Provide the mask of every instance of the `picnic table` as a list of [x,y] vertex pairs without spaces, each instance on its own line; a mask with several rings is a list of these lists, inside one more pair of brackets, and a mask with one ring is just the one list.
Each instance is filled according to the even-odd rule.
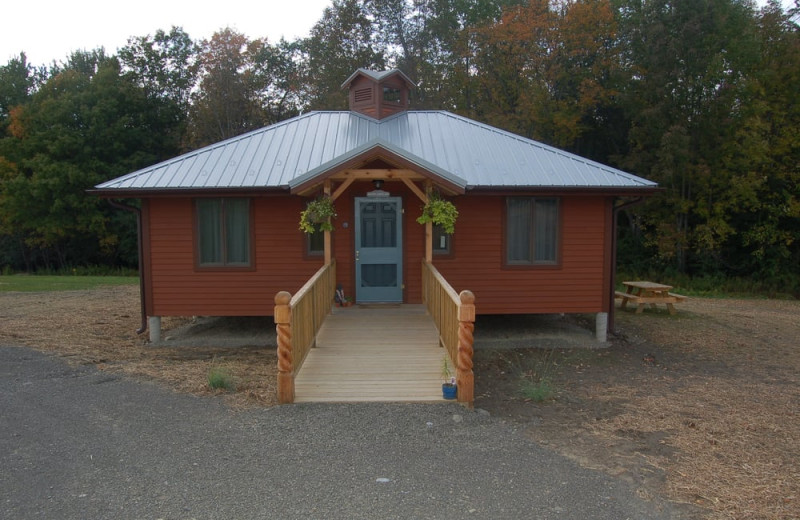
[[642,313],[646,305],[650,304],[651,308],[655,309],[657,304],[661,303],[666,304],[668,310],[670,314],[675,314],[675,309],[673,304],[685,301],[687,297],[682,295],[671,293],[672,286],[646,281],[626,281],[622,283],[626,288],[625,292],[619,291],[615,291],[615,298],[622,300],[620,308],[625,309],[628,302],[637,304],[636,314]]

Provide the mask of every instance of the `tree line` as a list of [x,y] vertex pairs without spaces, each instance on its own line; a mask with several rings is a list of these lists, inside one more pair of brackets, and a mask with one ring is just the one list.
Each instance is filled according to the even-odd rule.
[[135,231],[131,216],[84,192],[91,186],[172,156],[313,110],[347,109],[342,82],[359,67],[374,69],[399,68],[418,84],[411,103],[414,109],[448,110],[658,181],[664,191],[626,212],[621,220],[620,262],[631,270],[753,278],[800,293],[800,39],[797,6],[787,12],[774,0],[759,8],[748,0],[333,0],[306,37],[291,41],[249,38],[227,27],[198,42],[179,27],[131,38],[114,56],[101,49],[73,52],[64,61],[40,67],[29,63],[23,53],[0,68],[0,267],[26,271],[94,264],[136,265]]

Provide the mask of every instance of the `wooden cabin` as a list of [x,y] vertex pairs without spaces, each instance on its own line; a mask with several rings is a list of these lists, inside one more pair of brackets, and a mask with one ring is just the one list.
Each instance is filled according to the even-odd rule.
[[[336,260],[336,282],[356,303],[377,302],[422,303],[422,261],[428,259],[457,291],[466,288],[473,292],[477,314],[596,313],[601,321],[613,309],[614,207],[629,199],[653,193],[657,188],[653,182],[452,113],[407,110],[413,82],[399,70],[376,72],[360,69],[342,84],[349,94],[350,111],[312,112],[197,150],[98,185],[93,192],[111,199],[141,199],[143,310],[157,328],[159,316],[271,316],[278,291],[296,292],[326,261]],[[432,190],[456,204],[459,214],[454,235],[416,222],[427,196]],[[306,235],[297,224],[308,201],[323,195],[333,198],[336,211],[332,232]]]

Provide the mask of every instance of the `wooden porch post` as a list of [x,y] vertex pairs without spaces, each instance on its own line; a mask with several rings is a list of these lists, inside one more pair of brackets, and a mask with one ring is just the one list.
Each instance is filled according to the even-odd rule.
[[294,403],[294,373],[292,349],[291,314],[291,294],[286,291],[280,291],[275,295],[274,320],[276,324],[277,342],[278,370],[277,383],[278,401],[282,404]]
[[[433,256],[433,231],[432,233],[433,225],[431,222],[425,222],[425,258],[428,263],[432,263]],[[425,180],[425,198],[422,202],[427,203],[430,195],[430,191],[432,188],[432,184],[430,180]]]
[[[328,230],[324,230],[324,259],[325,265],[330,265],[332,257],[331,244],[331,232]],[[324,181],[324,185],[323,189],[325,196],[331,196],[331,182],[329,178]]]
[[471,408],[474,400],[473,347],[474,343],[475,297],[471,291],[463,290],[459,296],[461,302],[458,319],[459,323],[458,330],[458,356],[456,372],[456,377],[458,400]]

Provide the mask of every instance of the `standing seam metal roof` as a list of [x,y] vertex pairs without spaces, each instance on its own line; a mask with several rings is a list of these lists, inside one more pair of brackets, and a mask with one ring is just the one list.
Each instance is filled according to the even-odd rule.
[[532,140],[451,113],[440,111],[407,111],[379,121],[354,112],[313,112],[211,145],[97,185],[97,190],[158,190],[289,187],[310,179],[373,147],[381,146],[465,188],[539,187],[590,188],[656,188],[656,183]]

